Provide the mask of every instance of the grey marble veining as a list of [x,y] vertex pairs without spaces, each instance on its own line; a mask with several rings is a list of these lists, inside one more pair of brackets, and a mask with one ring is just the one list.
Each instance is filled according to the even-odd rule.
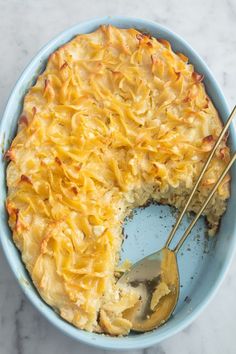
[[[182,36],[192,45],[208,64],[222,87],[231,108],[235,103],[236,55],[236,0],[200,0],[196,1],[182,0],[116,0],[79,0],[75,1],[65,0],[43,0],[39,1],[21,0],[0,0],[0,41],[1,45],[0,68],[0,112],[2,112],[11,89],[23,69],[33,56],[45,43],[64,29],[80,21],[98,16],[113,15],[124,15],[148,18],[163,24]],[[37,312],[23,295],[10,270],[0,249],[0,354],[39,354],[43,353],[58,354],[93,354],[103,354],[104,350],[97,350],[81,344],[63,335],[50,324]],[[236,354],[235,328],[236,308],[235,302],[236,284],[236,258],[234,258],[227,276],[220,290],[212,302],[194,323],[182,332],[152,348],[126,352],[132,354],[172,354],[176,353],[187,354]]]

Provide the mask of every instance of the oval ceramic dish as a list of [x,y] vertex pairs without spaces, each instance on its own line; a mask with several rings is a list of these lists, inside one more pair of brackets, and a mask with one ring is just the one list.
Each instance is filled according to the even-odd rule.
[[[225,121],[230,112],[221,90],[205,63],[185,41],[171,31],[156,23],[146,20],[121,17],[105,17],[81,23],[65,31],[50,42],[39,52],[25,70],[16,84],[9,100],[0,124],[0,141],[3,146],[1,153],[0,166],[0,230],[3,249],[11,268],[24,292],[38,310],[52,323],[66,334],[82,342],[98,347],[108,349],[132,349],[149,347],[178,332],[190,324],[206,306],[218,289],[229,266],[236,244],[236,222],[233,201],[236,197],[236,164],[232,169],[231,197],[229,201],[227,210],[222,220],[220,228],[215,238],[208,241],[204,235],[204,220],[200,221],[179,255],[179,261],[181,285],[179,302],[173,315],[165,325],[151,332],[140,334],[132,333],[126,337],[111,337],[83,331],[72,326],[57,315],[41,298],[33,285],[21,259],[20,255],[13,242],[11,232],[8,226],[8,217],[5,209],[6,187],[5,173],[6,163],[3,158],[3,154],[15,135],[18,118],[22,108],[22,100],[29,87],[33,85],[37,77],[44,69],[46,61],[51,53],[78,34],[92,32],[102,24],[110,24],[123,28],[134,28],[149,33],[153,36],[167,39],[171,44],[174,51],[181,52],[187,56],[197,71],[205,76],[204,82],[208,93],[217,108],[222,120]],[[174,220],[173,212],[167,207],[152,205],[144,209],[137,210],[132,220],[127,222],[125,230],[129,237],[123,244],[122,259],[128,258],[135,261],[147,254],[156,251],[162,247]],[[231,126],[230,143],[232,150],[236,148],[236,136],[235,127]]]

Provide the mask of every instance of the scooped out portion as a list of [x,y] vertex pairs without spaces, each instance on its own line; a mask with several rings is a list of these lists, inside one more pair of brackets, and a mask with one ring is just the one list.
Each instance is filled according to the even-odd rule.
[[[113,335],[127,335],[132,327],[132,323],[124,314],[138,303],[139,295],[137,291],[127,288],[120,288],[117,284],[116,268],[118,264],[122,238],[122,227],[124,219],[136,207],[143,205],[151,199],[160,203],[171,205],[181,210],[221,130],[222,125],[215,107],[207,95],[202,81],[204,76],[196,72],[186,56],[172,51],[170,43],[163,39],[157,39],[133,29],[119,29],[112,26],[102,26],[92,33],[79,35],[53,53],[49,58],[45,70],[26,94],[17,133],[6,156],[10,161],[7,170],[8,197],[6,203],[14,241],[21,252],[23,260],[40,295],[50,305],[66,320],[81,329]],[[188,210],[196,212],[229,160],[229,150],[224,139],[208,169]],[[227,175],[205,212],[209,235],[215,234],[226,207],[226,201],[229,196],[229,177]],[[152,306],[157,304],[162,293],[167,294],[168,290],[164,285],[154,295]]]

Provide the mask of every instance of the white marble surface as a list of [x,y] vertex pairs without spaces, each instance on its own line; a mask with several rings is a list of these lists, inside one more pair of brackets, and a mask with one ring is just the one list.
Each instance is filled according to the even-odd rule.
[[[209,65],[223,89],[231,108],[235,105],[236,53],[236,0],[197,0],[193,1],[185,0],[120,0],[116,1],[108,0],[40,0],[36,1],[24,0],[0,0],[0,41],[1,45],[0,66],[0,113],[2,111],[14,82],[34,54],[49,40],[62,30],[80,21],[98,16],[111,15],[125,15],[149,18],[167,26],[182,36],[196,49]],[[0,354],[36,354],[47,353],[54,354],[103,353],[103,350],[97,350],[78,343],[60,333],[37,312],[23,295],[10,270],[0,249]],[[190,327],[173,337],[150,349],[132,351],[128,353],[145,354],[172,354],[176,353],[187,354],[236,354],[235,328],[236,308],[235,302],[236,284],[236,256],[228,274],[219,292],[212,302],[204,312]]]

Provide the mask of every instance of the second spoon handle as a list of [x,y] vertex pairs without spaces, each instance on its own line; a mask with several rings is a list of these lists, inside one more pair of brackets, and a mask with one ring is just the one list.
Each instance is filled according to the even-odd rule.
[[171,242],[176,232],[178,227],[180,224],[184,216],[187,209],[190,204],[197,189],[201,181],[201,180],[209,165],[215,152],[219,145],[229,126],[233,119],[236,112],[236,106],[235,106],[229,117],[214,146],[202,170],[192,191],[188,199],[186,204],[183,209],[176,222],[176,223],[171,231],[167,240],[165,246],[167,249]]
[[236,151],[228,164],[225,168],[218,180],[211,191],[211,192],[206,200],[193,220],[184,233],[182,237],[176,246],[173,251],[176,253],[177,253],[183,244],[194,226],[204,210],[205,209],[212,198],[214,194],[226,175],[236,159]]

